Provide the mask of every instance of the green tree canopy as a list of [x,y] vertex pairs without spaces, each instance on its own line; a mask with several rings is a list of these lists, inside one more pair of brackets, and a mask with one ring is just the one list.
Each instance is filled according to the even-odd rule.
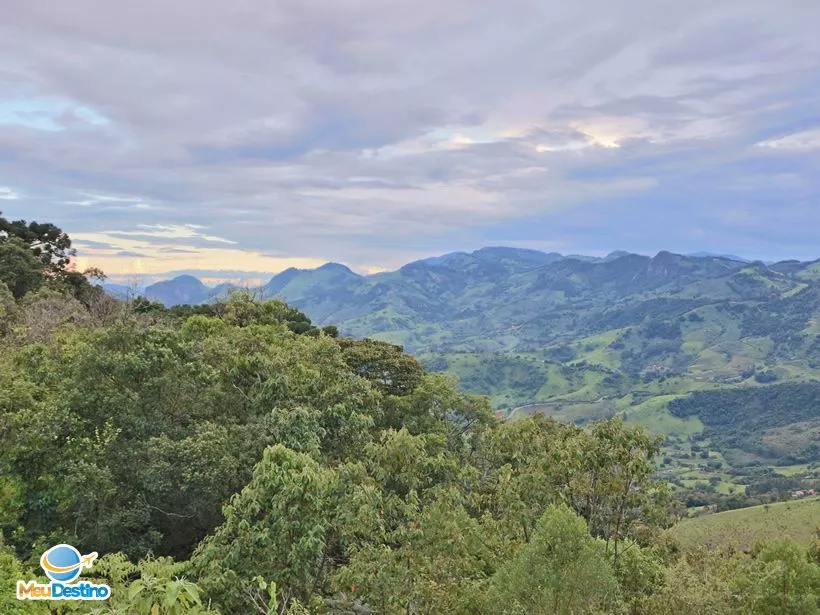
[[612,612],[612,606],[616,601],[618,592],[616,579],[606,554],[606,546],[604,542],[589,535],[585,521],[564,505],[550,506],[539,520],[531,540],[516,557],[503,566],[492,579],[486,612],[494,611],[514,615],[572,615],[576,613],[601,613]]
[[0,280],[11,292],[15,298],[21,298],[27,293],[39,288],[45,281],[44,275],[45,267],[42,263],[24,242],[14,236],[6,239],[0,239]]
[[24,220],[10,221],[3,217],[0,210],[0,236],[16,239],[29,248],[32,253],[51,273],[64,270],[68,265],[71,259],[75,254],[70,237],[63,230],[51,223],[28,222]]

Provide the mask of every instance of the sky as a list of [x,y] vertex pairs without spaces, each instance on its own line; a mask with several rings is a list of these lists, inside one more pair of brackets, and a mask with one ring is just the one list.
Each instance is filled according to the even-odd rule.
[[78,267],[98,266],[114,277],[184,270],[271,272],[337,261],[363,273],[392,269],[416,258],[496,244],[599,256],[613,250],[729,253],[766,260],[820,258],[820,0],[578,0],[569,3],[550,0],[145,0],[125,3],[108,0],[1,0],[0,5],[0,209],[5,217],[54,222],[70,233],[79,252]]

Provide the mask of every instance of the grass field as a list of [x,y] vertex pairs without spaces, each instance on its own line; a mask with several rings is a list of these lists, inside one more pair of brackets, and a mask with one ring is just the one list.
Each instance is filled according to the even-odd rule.
[[668,436],[683,436],[687,437],[703,431],[703,425],[697,417],[688,417],[684,419],[673,416],[667,409],[668,403],[680,396],[674,395],[660,395],[648,399],[642,403],[624,410],[627,424],[640,424],[651,432]]
[[723,545],[735,545],[741,548],[750,548],[760,541],[769,541],[785,538],[790,538],[801,544],[807,544],[813,539],[820,526],[820,497],[813,497],[800,500],[770,504],[768,511],[764,505],[684,519],[668,531],[687,549],[700,545],[716,546]]
[[793,476],[807,472],[810,468],[812,464],[795,464],[797,465],[783,466],[774,467],[774,471],[779,474],[785,476]]

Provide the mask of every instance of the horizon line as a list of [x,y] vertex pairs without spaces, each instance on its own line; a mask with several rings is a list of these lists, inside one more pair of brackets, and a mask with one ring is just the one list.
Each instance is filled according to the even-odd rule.
[[499,245],[490,245],[469,252],[458,250],[409,261],[396,268],[364,273],[360,273],[347,264],[336,261],[328,261],[314,268],[305,268],[289,267],[280,271],[248,271],[233,269],[184,269],[153,273],[117,273],[107,274],[103,284],[124,285],[129,281],[136,282],[149,281],[148,285],[188,276],[196,279],[207,286],[206,280],[216,286],[227,283],[257,282],[262,285],[277,276],[291,270],[303,272],[314,271],[330,265],[337,265],[345,268],[356,276],[366,278],[382,274],[395,272],[410,264],[439,259],[449,256],[461,254],[471,256],[482,250],[493,249],[506,249],[524,252],[535,252],[546,255],[554,254],[566,259],[593,259],[600,262],[615,254],[621,254],[618,258],[630,255],[652,258],[664,253],[693,258],[718,258],[751,264],[761,263],[767,266],[787,262],[812,263],[820,259],[802,260],[796,258],[766,261],[759,259],[753,259],[731,254],[721,254],[702,251],[687,253],[680,253],[667,250],[660,250],[653,255],[625,250],[614,250],[603,256],[597,256],[580,253],[564,254],[559,252]]

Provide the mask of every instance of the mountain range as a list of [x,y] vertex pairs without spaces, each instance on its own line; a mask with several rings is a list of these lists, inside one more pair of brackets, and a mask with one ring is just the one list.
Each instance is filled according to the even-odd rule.
[[[312,270],[287,269],[260,286],[244,288],[260,298],[278,297],[307,313],[318,324],[337,324],[344,334],[375,337],[400,343],[413,352],[530,350],[592,334],[639,323],[644,320],[710,312],[707,308],[740,302],[758,311],[771,302],[774,309],[815,296],[820,278],[820,262],[785,261],[768,265],[725,256],[682,256],[663,251],[652,257],[617,251],[605,257],[565,256],[525,249],[493,247],[469,253],[457,252],[410,263],[395,271],[362,276],[343,265],[331,262]],[[222,298],[238,287],[226,283],[212,288],[188,274],[147,286],[142,294],[167,306],[202,303]]]
[[[162,303],[169,307],[185,303],[203,303],[216,297],[223,296],[226,291],[244,289],[256,290],[260,286],[268,285],[251,284],[247,280],[270,278],[291,278],[298,272],[304,273],[311,270],[300,270],[292,268],[277,274],[267,274],[259,272],[221,271],[217,270],[199,271],[194,270],[173,272],[151,276],[128,276],[128,284],[121,282],[110,282],[103,285],[110,294],[123,298],[138,295],[144,295]],[[490,247],[472,253],[476,258],[491,259],[498,257],[511,263],[523,264],[528,262],[538,265],[565,259],[572,259],[584,262],[606,262],[631,253],[624,251],[615,251],[604,257],[584,255],[564,255],[554,252],[546,254],[535,250]],[[451,262],[453,257],[466,254],[462,252],[455,252],[436,257],[427,258],[417,262],[432,265]],[[242,282],[224,283],[215,287],[207,285],[198,278],[200,275],[210,279],[217,278],[240,280]],[[704,252],[687,255],[697,257],[709,257],[713,256],[741,262],[752,262],[744,258],[731,255],[718,255]],[[336,263],[327,263],[326,267],[345,267]],[[374,274],[375,279],[385,274]],[[273,282],[271,287],[275,287],[277,283]]]

